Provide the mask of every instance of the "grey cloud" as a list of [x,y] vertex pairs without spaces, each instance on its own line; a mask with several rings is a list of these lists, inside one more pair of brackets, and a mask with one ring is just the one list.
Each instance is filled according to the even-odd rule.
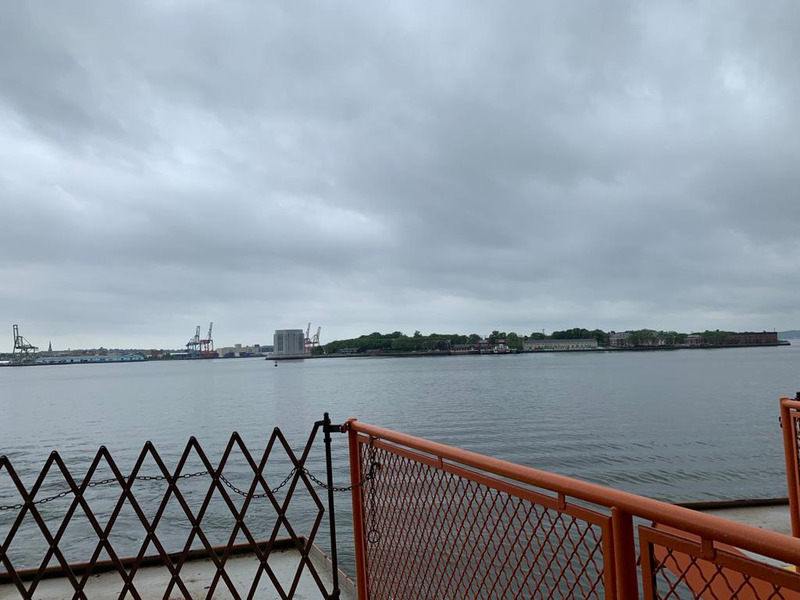
[[273,328],[319,323],[328,339],[374,330],[477,331],[498,328],[525,332],[574,326],[753,329],[797,326],[798,221],[798,63],[800,12],[793,4],[710,3],[697,8],[673,3],[576,3],[420,4],[298,3],[100,3],[80,2],[6,6],[0,34],[0,269],[15,285],[0,292],[0,315],[27,324],[28,336],[89,344],[181,346],[197,322],[215,321],[222,342],[265,341]]

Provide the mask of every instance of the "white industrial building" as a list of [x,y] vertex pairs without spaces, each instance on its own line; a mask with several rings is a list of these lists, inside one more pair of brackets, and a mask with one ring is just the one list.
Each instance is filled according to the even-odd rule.
[[227,347],[217,348],[217,352],[220,358],[234,358],[258,356],[263,355],[263,348],[258,344],[247,346],[237,342],[233,347]]
[[303,330],[299,329],[286,329],[284,330],[275,330],[274,335],[274,347],[273,354],[278,355],[302,355],[305,351],[305,335]]

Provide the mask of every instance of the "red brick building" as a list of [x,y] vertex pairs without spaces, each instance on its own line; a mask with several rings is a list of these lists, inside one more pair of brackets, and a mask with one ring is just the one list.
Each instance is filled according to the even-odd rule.
[[726,344],[731,345],[753,346],[754,345],[778,345],[778,334],[775,332],[744,332],[731,334],[726,340]]

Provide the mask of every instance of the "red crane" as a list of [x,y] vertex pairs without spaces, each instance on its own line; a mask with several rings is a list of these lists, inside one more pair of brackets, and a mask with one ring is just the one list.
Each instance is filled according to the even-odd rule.
[[313,337],[310,336],[311,327],[311,323],[309,322],[305,333],[304,346],[304,350],[305,354],[312,354],[315,347],[319,346],[319,341],[320,337],[321,327],[319,327]]
[[199,340],[201,356],[206,358],[213,357],[215,354],[213,344],[212,334],[213,322],[210,322],[207,337],[208,338]]

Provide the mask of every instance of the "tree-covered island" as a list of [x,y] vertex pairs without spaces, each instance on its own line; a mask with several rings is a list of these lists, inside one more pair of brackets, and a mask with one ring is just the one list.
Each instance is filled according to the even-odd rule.
[[[546,335],[542,332],[533,332],[527,335],[496,330],[485,337],[475,333],[466,335],[433,333],[425,335],[416,330],[411,336],[399,331],[388,333],[375,332],[350,339],[338,340],[314,348],[314,354],[407,354],[500,353],[531,351],[538,349],[552,349],[555,342],[559,342],[561,349],[635,350],[640,349],[706,348],[746,346],[769,346],[781,344],[775,332],[738,332],[718,330],[688,333],[644,329],[621,332],[605,331],[599,329],[571,328]],[[590,344],[567,344],[586,339]]]

